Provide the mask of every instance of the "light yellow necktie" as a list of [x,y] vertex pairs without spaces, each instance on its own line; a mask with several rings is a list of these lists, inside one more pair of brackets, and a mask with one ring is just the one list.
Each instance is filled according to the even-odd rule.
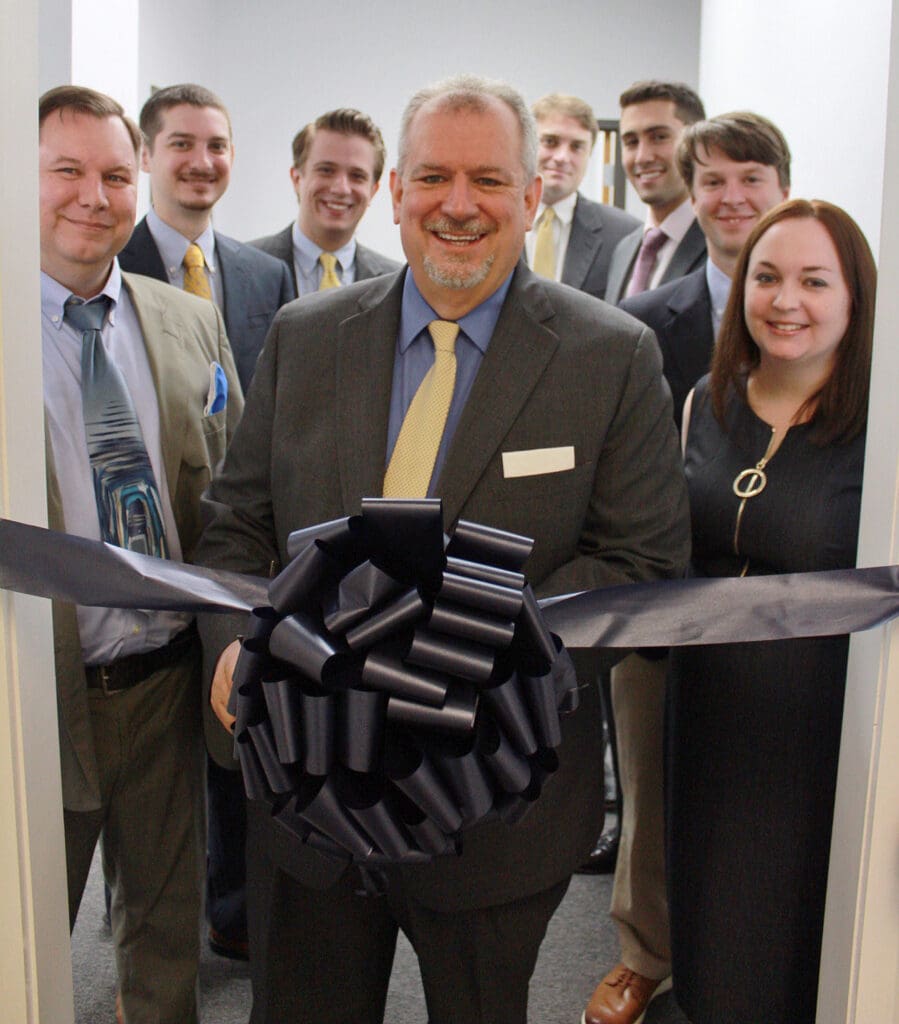
[[212,297],[210,285],[204,269],[205,262],[202,250],[196,243],[191,243],[188,247],[183,260],[184,271],[183,290],[211,301]]
[[341,282],[336,272],[336,268],[337,260],[334,254],[327,252],[322,252],[319,256],[319,261],[323,268],[323,272],[318,291],[325,290],[341,286]]
[[459,329],[458,323],[436,320],[429,324],[428,329],[435,347],[435,361],[423,379],[406,413],[385,475],[383,497],[423,497],[427,495],[453,394],[456,374],[455,344]]
[[533,264],[533,272],[550,279],[555,280],[556,274],[556,260],[553,224],[556,216],[553,208],[548,206],[544,210],[537,227]]

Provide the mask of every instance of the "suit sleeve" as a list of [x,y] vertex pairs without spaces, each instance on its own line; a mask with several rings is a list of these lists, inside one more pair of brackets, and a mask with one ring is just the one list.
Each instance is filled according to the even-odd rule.
[[644,329],[636,343],[617,408],[598,455],[592,495],[578,543],[578,555],[555,569],[538,586],[542,595],[555,595],[623,583],[680,576],[684,571],[690,554],[689,514],[685,481],[671,409],[671,396],[662,376],[659,350],[651,331]]

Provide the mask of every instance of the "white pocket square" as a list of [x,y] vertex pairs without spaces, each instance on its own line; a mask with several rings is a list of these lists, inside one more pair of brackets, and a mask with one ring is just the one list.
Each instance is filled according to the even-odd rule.
[[503,473],[505,479],[561,472],[575,468],[575,453],[573,445],[560,447],[544,448],[502,453]]

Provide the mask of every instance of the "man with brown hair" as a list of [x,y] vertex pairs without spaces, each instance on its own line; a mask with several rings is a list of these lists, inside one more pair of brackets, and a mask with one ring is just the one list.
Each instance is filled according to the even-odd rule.
[[377,276],[399,269],[400,264],[358,243],[354,236],[361,219],[378,190],[386,156],[386,150],[380,131],[368,116],[353,108],[341,108],[323,114],[298,132],[292,143],[293,157],[290,175],[299,205],[298,219],[280,232],[254,240],[251,244],[283,261],[291,271],[299,296]]
[[[120,258],[123,268],[161,280],[213,300],[221,308],[243,389],[247,390],[269,325],[280,306],[296,297],[290,277],[278,263],[212,228],[212,210],[229,186],[234,156],[230,118],[222,101],[207,88],[187,82],[154,91],[141,110],[140,125],[144,138],[141,166],[150,175],[152,210],[137,225]],[[185,268],[191,252],[198,252],[199,268],[193,273]]]
[[529,265],[542,276],[568,284],[598,298],[604,298],[612,253],[619,241],[640,225],[636,219],[622,210],[589,200],[578,192],[585,175],[598,132],[597,121],[589,104],[576,96],[554,93],[541,98],[531,107],[538,126],[538,170],[543,180],[543,192],[534,227],[526,237],[526,252]]
[[[43,382],[48,446],[48,517],[52,528],[158,557],[191,560],[200,530],[199,502],[244,406],[221,315],[213,305],[148,278],[121,272],[117,256],[132,232],[135,217],[140,134],[115,100],[91,90],[66,85],[41,96],[39,147]],[[122,1011],[127,1024],[190,1024],[195,1021],[200,908],[202,779],[199,691],[200,651],[192,615],[77,607],[56,603],[53,610],[70,922],[74,924],[97,841],[102,836],[103,872],[112,891],[111,917]]]
[[702,265],[705,257],[705,241],[692,209],[687,187],[681,176],[676,157],[678,145],[685,126],[705,118],[704,106],[698,95],[686,84],[643,80],[634,84],[620,95],[620,131],[623,165],[629,181],[647,207],[647,222],[620,241],[612,257],[605,299],[615,304],[626,295],[632,295],[678,278]]
[[[731,277],[742,245],[760,216],[789,196],[790,153],[784,136],[770,121],[754,113],[738,112],[696,122],[685,129],[676,158],[708,247],[708,259],[695,272],[655,289],[624,300],[620,306],[654,330],[663,356],[663,371],[673,395],[675,421],[680,426],[685,397],[698,379],[707,372],[720,319],[729,294]],[[620,935],[621,960],[598,985],[585,1011],[585,1024],[632,1024],[640,1019],[650,1001],[670,984],[670,940],[664,874],[663,768],[662,763],[666,662],[634,653],[613,668],[611,694],[617,731],[623,802],[623,824],[611,908]]]

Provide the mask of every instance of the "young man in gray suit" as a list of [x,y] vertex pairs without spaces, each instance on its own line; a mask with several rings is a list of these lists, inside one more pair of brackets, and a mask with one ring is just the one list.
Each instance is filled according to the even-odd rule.
[[[115,100],[91,90],[65,85],[41,97],[39,134],[42,340],[48,463],[48,511],[51,528],[164,557],[191,560],[200,530],[200,501],[244,405],[221,315],[213,305],[148,278],[121,272],[116,256],[131,234],[135,219],[140,133]],[[74,923],[98,838],[102,836],[104,874],[112,890],[111,917],[123,1021],[191,1024],[197,1020],[196,992],[199,951],[202,798],[200,652],[192,617],[170,613],[75,607],[57,602],[53,609],[70,921]]]
[[598,298],[604,298],[612,253],[621,239],[639,226],[638,221],[623,210],[587,199],[577,191],[583,181],[598,132],[597,121],[589,104],[577,97],[556,93],[542,97],[533,105],[539,136],[538,169],[543,180],[543,193],[533,229],[526,238],[526,252],[529,265],[543,276],[560,281]]
[[647,222],[621,240],[613,252],[605,296],[606,301],[617,304],[621,299],[678,278],[702,266],[705,256],[705,239],[693,212],[687,187],[680,174],[676,158],[677,148],[685,126],[705,118],[704,107],[698,95],[685,84],[654,81],[636,82],[621,94],[620,134],[622,146],[622,162],[629,181],[647,207]]
[[[243,390],[248,390],[263,342],[277,309],[297,296],[289,273],[279,261],[212,229],[212,211],[229,186],[234,156],[230,118],[223,103],[212,91],[188,82],[156,90],[141,109],[140,124],[143,135],[142,167],[150,176],[152,210],[136,226],[119,259],[123,269],[155,278],[213,301],[222,312]],[[209,845],[207,911],[210,947],[222,956],[245,958],[247,949],[244,884],[244,824],[240,776],[235,772],[223,772],[210,760],[207,780]],[[190,268],[191,253],[196,254],[197,266]]]
[[276,234],[256,239],[251,244],[283,261],[291,271],[299,296],[371,278],[399,269],[398,263],[358,243],[355,239],[356,228],[378,190],[386,156],[386,149],[379,129],[366,115],[355,109],[341,108],[323,114],[298,132],[292,143],[293,159],[290,175],[299,205],[298,220]]
[[[535,538],[525,573],[543,595],[680,574],[688,556],[687,508],[678,444],[653,336],[633,319],[581,292],[534,276],[519,257],[540,201],[535,124],[519,93],[502,84],[464,75],[417,93],[406,107],[390,192],[408,266],[398,273],[320,294],[286,306],[273,325],[245,415],[211,495],[218,514],[203,536],[202,562],[253,574],[286,565],[288,532],[357,511],[365,495],[440,497],[448,529],[461,517]],[[581,707],[563,721],[558,770],[526,817],[513,827],[496,820],[464,832],[462,854],[385,870],[386,895],[379,899],[361,894],[357,870],[289,837],[264,808],[250,804],[248,882],[254,1024],[381,1024],[398,927],[406,932],[419,955],[430,1020],[526,1024],[528,984],[548,920],[591,847],[602,811],[601,727],[596,687],[590,680],[581,691]],[[428,328],[437,319],[457,325],[452,394],[441,437],[416,489],[394,489],[391,465],[414,428],[406,415],[436,356]],[[224,726],[232,725],[227,706],[241,620],[207,617],[202,628],[214,675],[210,700]],[[221,729],[222,756],[229,756],[234,736]]]
[[[199,85],[180,84],[157,90],[144,104],[139,119],[144,138],[142,167],[150,176],[152,210],[137,226],[119,258],[123,269],[150,276],[213,300],[222,311],[243,389],[248,389],[261,347],[275,313],[284,304],[297,296],[290,276],[278,262],[212,229],[212,211],[229,185],[234,156],[230,118],[218,96]],[[184,264],[197,250],[203,261],[195,271],[188,270]]]

